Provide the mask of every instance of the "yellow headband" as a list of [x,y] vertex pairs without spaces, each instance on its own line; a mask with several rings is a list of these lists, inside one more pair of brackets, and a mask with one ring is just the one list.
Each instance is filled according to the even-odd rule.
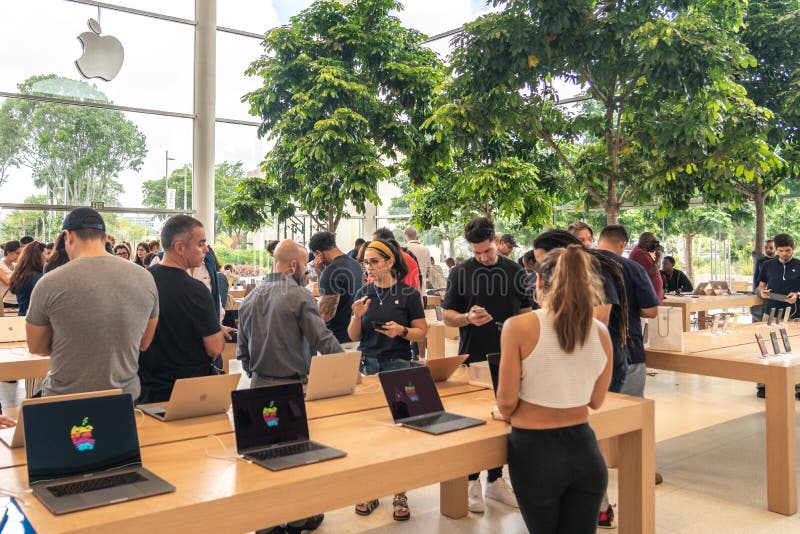
[[394,258],[394,255],[389,247],[383,243],[379,241],[371,241],[367,248],[369,249],[371,248],[375,250],[379,251],[389,258]]

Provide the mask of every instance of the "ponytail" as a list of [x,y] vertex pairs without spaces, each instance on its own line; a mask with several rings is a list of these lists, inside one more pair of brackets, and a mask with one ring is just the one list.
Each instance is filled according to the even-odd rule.
[[597,260],[590,255],[579,245],[571,245],[564,249],[553,249],[541,263],[540,272],[544,279],[544,306],[554,318],[554,327],[561,348],[568,353],[572,353],[577,346],[582,346],[588,341],[593,325],[593,310],[595,306],[603,303],[603,292],[599,274]]

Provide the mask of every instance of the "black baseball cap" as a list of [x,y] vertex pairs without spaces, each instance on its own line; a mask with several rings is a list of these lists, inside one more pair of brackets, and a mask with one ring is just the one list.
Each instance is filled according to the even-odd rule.
[[505,243],[508,244],[511,248],[515,248],[519,246],[516,241],[513,235],[511,234],[504,234],[500,237],[500,241]]
[[96,229],[106,231],[105,223],[101,215],[95,210],[89,207],[79,207],[68,213],[63,222],[62,229],[72,231],[84,229]]

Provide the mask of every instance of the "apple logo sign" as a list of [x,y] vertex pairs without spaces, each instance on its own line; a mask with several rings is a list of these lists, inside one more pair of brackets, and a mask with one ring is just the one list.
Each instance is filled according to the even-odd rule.
[[124,50],[120,41],[112,36],[100,36],[101,30],[100,24],[96,20],[89,18],[88,25],[92,31],[83,33],[78,36],[83,48],[83,55],[75,61],[76,66],[84,78],[101,78],[109,82],[120,72],[124,59]]

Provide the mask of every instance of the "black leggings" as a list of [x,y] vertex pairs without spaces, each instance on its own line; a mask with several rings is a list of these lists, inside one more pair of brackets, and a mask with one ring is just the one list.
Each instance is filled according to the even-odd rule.
[[546,430],[532,430],[512,428],[508,443],[508,463],[511,482],[516,495],[522,516],[529,531],[535,534],[570,534],[595,533],[602,499],[607,487],[608,478],[606,465],[600,453],[594,433],[587,423],[573,426]]

